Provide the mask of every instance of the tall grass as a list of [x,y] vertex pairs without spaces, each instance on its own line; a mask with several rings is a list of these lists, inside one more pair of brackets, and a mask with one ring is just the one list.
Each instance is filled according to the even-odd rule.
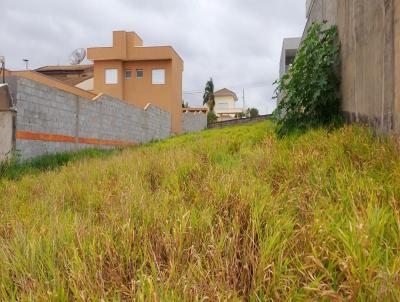
[[349,126],[333,131],[315,130],[301,136],[276,140],[272,123],[262,123],[187,135],[120,153],[110,157],[69,163],[60,170],[25,176],[18,180],[0,180],[0,300],[9,301],[117,301],[121,300],[158,301],[258,301],[307,300],[396,301],[400,299],[399,273],[400,269],[400,159],[393,142],[376,139],[368,129],[356,126]]

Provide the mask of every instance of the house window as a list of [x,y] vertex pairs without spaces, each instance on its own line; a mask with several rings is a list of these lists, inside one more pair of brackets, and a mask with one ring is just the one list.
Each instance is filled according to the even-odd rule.
[[157,85],[161,85],[165,84],[165,69],[153,69],[152,72],[152,84]]
[[142,79],[144,77],[144,73],[143,69],[137,69],[136,72],[136,78],[138,79]]
[[125,78],[126,80],[130,80],[132,77],[132,71],[130,70],[125,70]]
[[105,69],[105,84],[118,84],[118,70],[116,69]]
[[230,108],[229,103],[218,102],[216,105],[216,108],[219,109],[228,109]]

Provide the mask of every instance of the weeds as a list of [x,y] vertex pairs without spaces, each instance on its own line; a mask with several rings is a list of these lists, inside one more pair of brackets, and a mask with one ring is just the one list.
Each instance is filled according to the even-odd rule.
[[397,301],[400,297],[399,281],[400,261],[400,161],[393,142],[376,140],[366,127],[348,126],[331,131],[318,129],[296,137],[292,136],[277,140],[273,123],[263,122],[257,124],[210,131],[178,137],[110,156],[72,162],[54,171],[26,175],[17,180],[1,179],[0,187],[0,300],[77,301],[121,300],[158,301],[262,301],[305,300]]

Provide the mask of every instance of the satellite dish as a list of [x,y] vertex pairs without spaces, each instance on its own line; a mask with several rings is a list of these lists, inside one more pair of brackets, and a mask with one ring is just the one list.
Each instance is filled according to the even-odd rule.
[[79,64],[85,59],[86,55],[86,49],[82,48],[77,48],[79,49],[74,50],[70,56],[70,64],[73,65],[77,65]]

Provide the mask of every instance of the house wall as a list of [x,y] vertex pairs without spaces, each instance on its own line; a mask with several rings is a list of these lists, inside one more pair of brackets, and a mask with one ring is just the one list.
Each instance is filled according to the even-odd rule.
[[185,133],[198,132],[203,130],[207,128],[207,113],[201,112],[184,112],[182,115],[182,132]]
[[80,89],[82,89],[88,91],[93,91],[94,89],[94,78],[90,78],[74,86]]
[[[150,103],[171,113],[172,119],[171,124],[172,132],[178,134],[182,131],[181,118],[182,85],[183,61],[172,47],[167,46],[153,47],[142,47],[143,43],[139,36],[134,33],[119,31],[113,33],[113,47],[88,48],[88,58],[94,62],[94,92],[99,93],[104,93],[138,106]],[[165,69],[166,73],[166,83],[163,85],[152,85],[152,69]],[[112,68],[118,70],[118,84],[112,85],[105,84],[105,68]],[[135,69],[144,69],[144,78],[139,80],[135,78]],[[128,69],[132,71],[132,80],[125,80],[125,70]]]
[[[215,111],[217,114],[219,109],[223,110],[236,108],[235,107],[235,101],[233,97],[231,96],[221,96],[219,97],[215,97]],[[219,107],[221,103],[227,103],[228,105],[228,107],[222,107],[224,108]]]
[[17,108],[16,135],[16,149],[20,151],[23,159],[30,158],[44,154],[76,150],[89,147],[106,148],[138,144],[169,137],[171,133],[171,114],[151,105],[144,109],[133,106],[115,98],[104,95],[94,101],[29,79],[12,77],[6,79],[11,83],[10,87],[16,101]]

